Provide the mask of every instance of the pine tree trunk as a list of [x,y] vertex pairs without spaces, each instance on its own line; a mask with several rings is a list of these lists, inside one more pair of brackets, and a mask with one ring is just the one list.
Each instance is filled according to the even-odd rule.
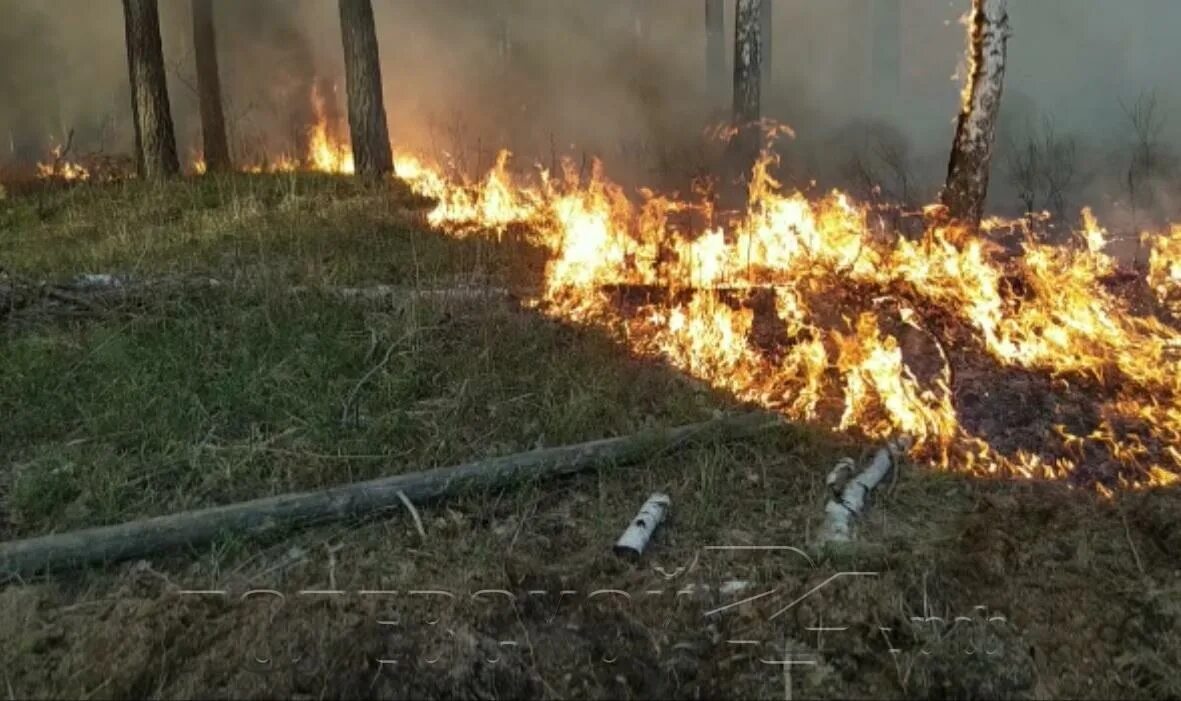
[[969,34],[969,64],[971,72],[964,90],[946,182],[941,198],[951,218],[970,229],[976,229],[981,221],[988,187],[991,156],[1002,93],[1008,33],[1007,0],[972,0]]
[[224,115],[212,7],[212,0],[192,0],[192,16],[194,36],[194,48],[203,139],[203,155],[207,169],[212,172],[231,170],[231,164]]
[[736,0],[732,117],[733,133],[727,148],[725,168],[728,182],[719,193],[719,205],[724,208],[735,208],[745,206],[746,190],[732,191],[749,176],[763,146],[762,131],[759,121],[761,116],[761,72],[762,48],[761,31],[763,0]]
[[393,172],[393,161],[384,102],[379,53],[371,0],[339,0],[339,6],[346,73],[349,124],[356,171],[359,175],[376,178]]
[[756,121],[760,118],[762,43],[760,35],[764,0],[736,0],[735,41],[735,52],[733,86],[733,119],[736,125],[744,125]]
[[129,72],[136,137],[137,164],[140,177],[149,180],[157,180],[179,174],[179,164],[168,96],[159,24],[157,0],[123,0]]
[[706,42],[706,82],[711,111],[724,107],[726,75],[725,41],[725,11],[724,0],[705,0]]

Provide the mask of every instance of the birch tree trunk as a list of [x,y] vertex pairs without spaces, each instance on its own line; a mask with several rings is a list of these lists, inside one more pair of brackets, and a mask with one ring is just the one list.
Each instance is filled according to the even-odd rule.
[[1008,34],[1007,0],[973,0],[970,18],[968,55],[970,72],[964,89],[954,142],[949,163],[947,180],[941,198],[951,218],[972,229],[977,228],[981,220],[988,187],[991,156],[1002,92]]
[[339,6],[346,73],[349,125],[356,173],[365,177],[378,178],[393,171],[393,161],[384,103],[379,52],[371,0],[339,0]]
[[147,180],[156,180],[177,175],[180,171],[167,88],[161,41],[157,0],[123,0],[126,43],[136,139],[137,168],[140,176]]
[[222,96],[212,6],[212,0],[192,0],[192,17],[194,37],[194,49],[203,141],[203,155],[207,169],[212,172],[231,170],[231,163],[223,109]]
[[724,104],[726,74],[725,41],[725,11],[724,0],[705,0],[706,46],[706,82],[711,112]]

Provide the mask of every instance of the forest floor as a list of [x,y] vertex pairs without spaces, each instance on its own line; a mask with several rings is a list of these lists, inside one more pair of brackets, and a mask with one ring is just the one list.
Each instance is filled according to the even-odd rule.
[[[785,428],[742,443],[709,443],[635,465],[420,508],[421,533],[407,509],[264,540],[225,539],[189,552],[36,580],[10,581],[0,592],[0,694],[9,698],[233,697],[548,698],[1181,698],[1181,498],[1175,490],[1101,496],[1048,483],[985,481],[907,464],[875,500],[853,551],[823,559],[806,547],[822,516],[825,476],[835,457],[871,450],[814,428]],[[545,259],[521,243],[449,239],[424,225],[424,203],[392,185],[365,187],[345,178],[294,175],[207,177],[157,186],[132,183],[36,189],[0,201],[0,540],[21,538],[341,483],[706,419],[739,403],[659,363],[637,360],[601,332],[558,324],[504,298],[359,302],[330,294],[328,287],[494,285],[524,297],[539,281]],[[672,514],[639,564],[615,559],[610,547],[648,494],[659,488],[672,496]],[[150,293],[98,298],[37,296],[24,282],[65,282],[82,274],[115,274],[161,281]],[[719,583],[738,579],[752,584],[741,594],[719,594]],[[472,597],[481,590],[508,590],[510,597]]]

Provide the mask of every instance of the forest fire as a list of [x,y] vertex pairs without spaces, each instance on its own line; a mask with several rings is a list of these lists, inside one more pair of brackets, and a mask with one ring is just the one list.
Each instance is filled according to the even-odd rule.
[[52,160],[47,163],[43,162],[36,165],[37,177],[44,180],[57,179],[68,181],[84,181],[90,179],[90,173],[88,169],[78,163],[65,159],[65,149],[61,146],[56,146],[51,150]]
[[[639,204],[605,176],[598,162],[587,179],[571,164],[529,182],[510,173],[507,151],[477,184],[407,153],[395,154],[396,173],[417,192],[438,201],[427,221],[452,236],[501,234],[514,224],[528,230],[551,255],[537,307],[556,317],[615,330],[634,353],[665,359],[689,375],[790,417],[877,440],[905,434],[916,441],[916,453],[945,468],[987,475],[1066,480],[1110,489],[1174,483],[1181,472],[1181,335],[1175,320],[1181,309],[1181,226],[1152,237],[1144,287],[1157,304],[1157,314],[1142,314],[1107,283],[1120,267],[1106,251],[1108,235],[1087,209],[1075,246],[1053,246],[1026,239],[1018,256],[932,217],[920,240],[885,237],[870,226],[872,211],[837,190],[818,200],[786,193],[772,175],[774,157],[766,152],[753,168],[746,211],[724,225],[709,201],[664,197],[642,190]],[[313,94],[316,121],[309,130],[306,154],[243,166],[246,172],[354,173],[351,149],[330,127],[323,101]],[[41,176],[86,181],[89,171],[56,155],[52,164],[38,166]],[[689,218],[709,224],[695,233],[679,222]],[[1009,223],[991,219],[983,228],[1004,228]],[[205,163],[197,157],[191,167],[201,174]]]
[[[351,146],[345,141],[334,137],[324,99],[318,88],[313,88],[310,99],[314,114],[314,121],[307,131],[307,151],[300,157],[284,154],[272,159],[244,163],[239,170],[248,173],[284,173],[304,171],[349,175],[355,172]],[[198,153],[190,161],[190,171],[199,175],[208,171],[204,156]]]
[[[748,208],[732,226],[713,226],[695,237],[672,222],[685,212],[713,220],[710,204],[645,195],[638,206],[597,169],[582,183],[572,167],[559,179],[545,172],[530,186],[508,174],[505,153],[481,183],[463,185],[407,155],[397,159],[398,173],[420,193],[439,200],[429,222],[449,232],[502,231],[510,224],[524,224],[552,254],[538,308],[563,319],[614,329],[634,352],[667,360],[694,377],[786,415],[877,440],[905,433],[916,440],[918,453],[940,466],[985,475],[1067,480],[1102,490],[1174,483],[1181,472],[1181,331],[1154,315],[1137,315],[1105,282],[1119,266],[1105,251],[1107,235],[1087,210],[1077,247],[1055,247],[1027,240],[1020,255],[1008,256],[984,239],[933,223],[920,240],[884,239],[870,231],[868,210],[837,191],[818,201],[785,192],[769,173],[773,158],[766,154],[754,168]],[[1147,282],[1163,302],[1177,291],[1181,267],[1177,231],[1156,245]]]
[[[1158,305],[1158,315],[1140,314],[1106,283],[1120,267],[1106,251],[1108,235],[1087,209],[1076,246],[1058,247],[1026,239],[1019,256],[932,217],[920,240],[884,237],[870,226],[871,211],[840,191],[812,201],[800,193],[787,194],[771,174],[775,158],[767,151],[753,168],[746,211],[723,225],[709,201],[662,197],[643,190],[638,204],[604,175],[598,162],[587,179],[570,163],[560,175],[543,170],[533,183],[510,174],[507,151],[477,184],[404,152],[395,156],[396,172],[418,193],[437,200],[428,222],[454,236],[501,234],[511,225],[522,225],[550,255],[543,292],[535,302],[545,312],[569,321],[598,324],[616,331],[633,352],[666,360],[704,382],[794,418],[877,440],[905,434],[916,441],[916,453],[943,467],[985,475],[1067,480],[1107,489],[1174,483],[1181,472],[1181,335],[1174,318],[1181,310],[1181,227],[1153,238],[1145,286]],[[242,167],[247,172],[355,173],[351,147],[332,130],[322,97],[312,92],[315,115],[303,157],[284,156]],[[38,166],[42,176],[85,181],[90,173],[56,154],[52,164]],[[687,218],[710,223],[694,233],[678,222]],[[195,158],[191,169],[204,173],[204,160]],[[1010,226],[991,219],[984,229]]]

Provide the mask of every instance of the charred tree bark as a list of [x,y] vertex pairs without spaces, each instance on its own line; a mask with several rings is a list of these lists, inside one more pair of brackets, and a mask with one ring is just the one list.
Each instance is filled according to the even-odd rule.
[[365,177],[377,178],[393,172],[394,168],[384,101],[378,45],[371,0],[339,0],[339,6],[346,73],[349,124],[356,172]]
[[231,170],[231,163],[223,108],[212,6],[212,0],[192,0],[192,15],[197,82],[203,139],[203,155],[207,169],[212,172]]
[[726,74],[724,0],[705,0],[706,46],[706,82],[711,111],[718,109],[724,105]]
[[1002,92],[1008,34],[1007,0],[972,0],[969,34],[969,61],[970,73],[964,90],[946,182],[941,199],[952,219],[971,229],[977,228],[981,220],[988,187],[991,156]]
[[157,0],[123,0],[126,40],[136,138],[137,166],[140,176],[150,181],[177,175],[180,171],[167,88],[161,41]]

